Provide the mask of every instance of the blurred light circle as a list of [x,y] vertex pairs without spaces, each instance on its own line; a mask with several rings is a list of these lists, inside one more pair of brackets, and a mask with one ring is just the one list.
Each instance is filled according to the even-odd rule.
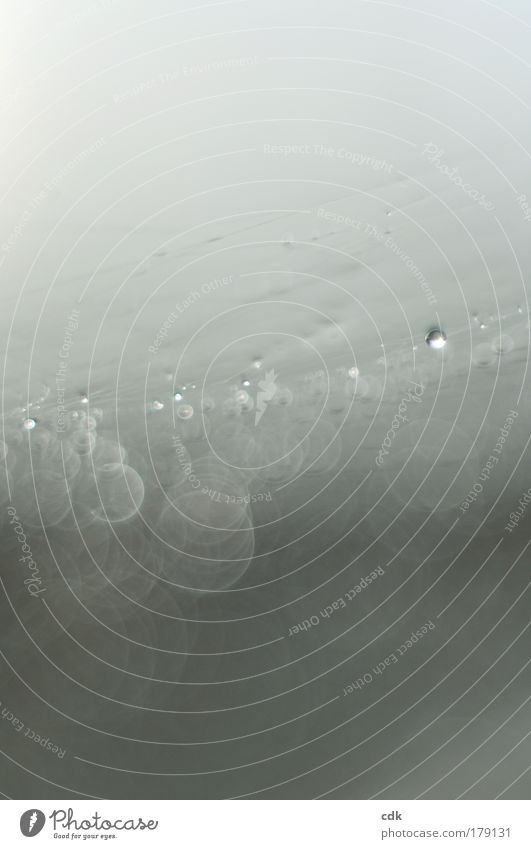
[[95,516],[111,523],[125,521],[129,519],[137,513],[144,499],[144,485],[141,477],[134,469],[129,466],[118,463],[107,463],[97,469],[95,479],[96,486],[100,503],[93,511]]
[[508,335],[502,334],[494,338],[491,344],[492,349],[495,354],[506,354],[511,352],[514,348],[514,340]]
[[83,430],[77,430],[71,433],[70,439],[72,446],[77,453],[83,456],[91,453],[96,443],[96,435],[93,431]]
[[188,404],[181,404],[177,409],[177,416],[182,420],[187,420],[191,418],[194,414],[194,410],[192,406]]
[[297,423],[294,427],[294,431],[304,442],[305,455],[302,468],[309,474],[318,474],[330,471],[336,468],[340,461],[342,449],[342,442],[339,434],[331,423],[324,420],[319,420],[309,427],[307,422]]
[[79,427],[91,431],[95,430],[97,427],[97,421],[95,417],[87,414],[83,414],[79,421]]
[[215,548],[195,539],[185,539],[182,545],[182,550],[173,552],[163,561],[163,578],[173,584],[193,592],[214,592],[228,588],[241,578],[251,563],[254,550],[254,531],[249,516],[244,516],[238,527],[218,533]]
[[222,412],[225,417],[230,418],[235,418],[241,415],[241,405],[237,402],[235,398],[227,398],[223,403],[222,408]]
[[279,406],[291,406],[293,402],[293,394],[290,389],[286,388],[278,389],[272,400],[272,403]]
[[33,473],[26,474],[16,481],[15,488],[15,497],[23,522],[30,527],[48,527],[56,525],[63,520],[70,510],[69,488],[66,480],[38,469]]
[[121,463],[126,459],[127,453],[125,448],[118,443],[102,437],[97,437],[92,454],[92,460],[95,466],[101,466],[108,463]]

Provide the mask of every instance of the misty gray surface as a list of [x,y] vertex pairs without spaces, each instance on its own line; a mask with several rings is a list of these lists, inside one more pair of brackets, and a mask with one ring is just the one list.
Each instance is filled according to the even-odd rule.
[[[0,489],[2,548],[1,793],[10,798],[528,798],[529,794],[529,357],[529,105],[531,16],[525,3],[381,2],[71,3],[6,3],[1,29],[2,187],[0,253],[3,423]],[[429,329],[443,328],[448,344],[438,351],[424,342]]]

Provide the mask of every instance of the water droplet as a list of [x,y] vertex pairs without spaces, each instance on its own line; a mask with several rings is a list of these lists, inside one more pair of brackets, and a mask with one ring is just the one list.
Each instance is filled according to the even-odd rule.
[[479,326],[481,330],[483,330],[487,328],[487,325],[483,322],[481,322]]
[[29,431],[33,430],[36,426],[37,423],[35,419],[31,418],[27,418],[22,422],[22,426],[24,430]]
[[248,387],[251,385],[251,381],[247,378],[243,378],[241,382],[243,387]]
[[174,399],[177,403],[178,402],[182,401],[184,396],[183,395],[180,391],[176,391],[174,395]]
[[192,406],[188,404],[181,404],[177,409],[177,416],[183,420],[187,420],[191,418],[194,414],[194,410]]
[[348,371],[348,376],[352,379],[357,379],[359,375],[359,370],[356,366],[352,366]]
[[153,411],[159,411],[163,409],[164,405],[161,401],[157,400],[153,400],[150,405],[150,409]]
[[446,335],[442,330],[438,329],[431,329],[426,335],[425,340],[428,346],[434,349],[439,349],[443,348],[446,344],[447,339]]
[[88,404],[89,399],[85,392],[81,394],[80,403],[84,404]]
[[261,368],[262,366],[262,362],[260,358],[259,357],[255,357],[253,360],[253,366],[257,369]]

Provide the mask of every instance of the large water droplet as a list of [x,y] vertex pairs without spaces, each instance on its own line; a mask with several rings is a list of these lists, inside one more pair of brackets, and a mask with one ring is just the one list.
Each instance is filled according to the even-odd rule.
[[438,329],[432,329],[427,333],[425,338],[427,345],[433,349],[442,349],[446,344],[447,339],[446,335],[442,330]]

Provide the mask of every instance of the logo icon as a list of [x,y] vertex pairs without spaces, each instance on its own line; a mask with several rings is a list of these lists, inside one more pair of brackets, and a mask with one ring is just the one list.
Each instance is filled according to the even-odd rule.
[[257,394],[257,399],[255,415],[255,426],[256,426],[267,409],[267,405],[274,397],[278,388],[276,383],[277,377],[274,370],[267,371],[264,380],[259,381],[259,390]]
[[37,809],[30,809],[23,813],[20,819],[20,829],[23,835],[27,837],[32,837],[40,833],[45,824],[46,818],[43,812]]

